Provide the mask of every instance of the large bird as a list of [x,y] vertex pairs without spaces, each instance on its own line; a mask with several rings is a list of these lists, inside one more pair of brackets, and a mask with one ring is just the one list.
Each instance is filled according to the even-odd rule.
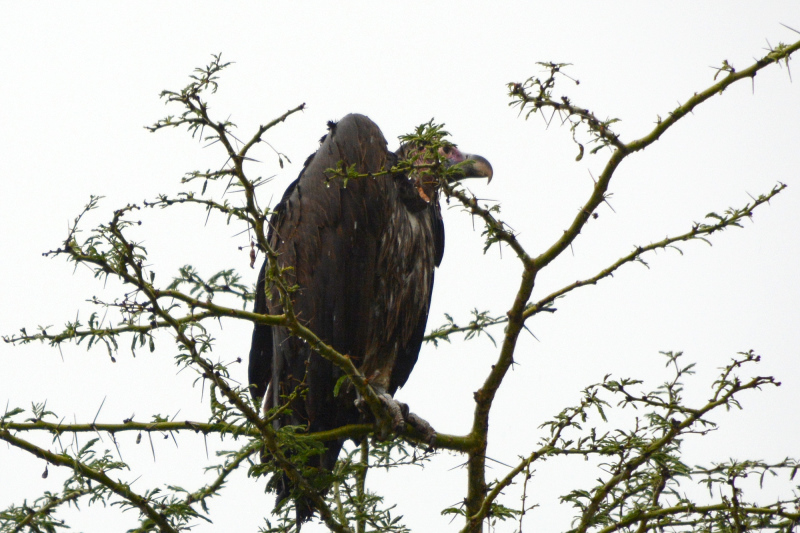
[[[268,240],[289,283],[298,287],[290,298],[297,318],[341,354],[348,354],[379,395],[389,399],[405,384],[417,360],[425,330],[432,293],[435,267],[441,263],[444,249],[444,230],[438,198],[438,183],[424,183],[416,173],[331,181],[329,169],[352,167],[363,175],[389,169],[414,148],[404,144],[395,154],[387,150],[387,142],[377,125],[365,116],[351,113],[336,123],[330,122],[317,152],[308,158],[298,178],[288,187],[270,219]],[[299,386],[307,391],[292,404],[290,413],[276,423],[304,426],[311,432],[327,430],[364,420],[364,413],[356,407],[357,395],[352,386],[344,386],[336,397],[333,390],[342,373],[336,366],[313,351],[305,341],[291,336],[285,328],[255,325],[248,368],[252,396],[262,399],[265,411],[278,405]],[[448,165],[462,163],[463,177],[492,177],[492,168],[486,158],[461,153],[455,146],[441,152]],[[255,313],[282,314],[280,298],[264,284],[268,265],[265,260],[257,282]],[[326,443],[326,450],[313,465],[331,472],[344,441]],[[306,502],[297,501],[298,521],[308,520],[313,512]],[[289,495],[291,488],[285,478],[278,489],[278,502]]]

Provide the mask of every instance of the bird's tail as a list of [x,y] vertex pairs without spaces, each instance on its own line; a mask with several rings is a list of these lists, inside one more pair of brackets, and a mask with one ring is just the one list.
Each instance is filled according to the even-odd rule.
[[[326,442],[325,450],[321,454],[310,457],[304,468],[306,478],[313,489],[321,498],[325,497],[333,485],[332,473],[340,451],[343,445],[343,440]],[[276,510],[289,499],[293,499],[296,517],[296,523],[299,531],[300,525],[308,521],[313,517],[317,510],[311,497],[301,493],[285,473],[282,473],[276,488],[277,497],[275,506]]]
[[[300,531],[301,525],[312,518],[316,510],[310,498],[302,495],[294,496],[294,502],[297,530]],[[275,508],[279,508],[286,500],[292,496],[293,488],[293,484],[285,473],[282,476],[278,486]]]

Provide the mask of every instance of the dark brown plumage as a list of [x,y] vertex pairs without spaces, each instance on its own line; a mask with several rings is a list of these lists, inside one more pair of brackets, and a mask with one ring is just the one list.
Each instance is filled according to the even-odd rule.
[[[405,175],[352,179],[344,187],[341,180],[327,181],[325,171],[341,164],[354,166],[359,173],[375,173],[394,165],[398,156],[387,149],[387,143],[379,128],[366,116],[350,114],[337,123],[331,123],[318,151],[308,159],[301,174],[288,188],[270,220],[269,243],[278,254],[280,267],[293,267],[287,273],[287,281],[300,287],[292,296],[294,310],[299,319],[334,349],[350,356],[377,391],[391,395],[406,382],[416,362],[424,334],[433,287],[434,269],[441,261],[444,248],[444,229],[435,185],[420,185]],[[332,390],[342,372],[315,352],[302,340],[290,336],[284,328],[255,325],[249,361],[249,379],[254,397],[264,398],[265,410],[273,407],[300,385],[308,389],[304,399],[299,399],[280,423],[304,426],[311,432],[332,429],[364,419],[354,404],[356,391],[346,385],[335,398]],[[255,313],[282,313],[278,298],[268,299],[265,289],[265,262],[258,279]],[[473,164],[465,169],[467,175],[491,177],[491,166],[480,156],[464,156],[454,148],[447,156],[453,163],[471,159]],[[329,443],[317,466],[330,472],[344,442]],[[313,511],[298,501],[298,520],[307,520]],[[279,501],[289,494],[290,486],[279,488]]]

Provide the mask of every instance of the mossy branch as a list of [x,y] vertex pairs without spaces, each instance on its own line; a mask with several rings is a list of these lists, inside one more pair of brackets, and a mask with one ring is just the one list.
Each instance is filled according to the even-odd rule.
[[672,248],[682,252],[674,246],[676,243],[697,240],[701,240],[710,244],[706,237],[731,227],[742,227],[741,223],[746,219],[752,218],[754,209],[767,203],[786,188],[786,184],[778,183],[772,190],[740,208],[730,208],[722,215],[711,213],[705,217],[714,220],[713,224],[699,223],[694,223],[689,231],[682,234],[670,237],[642,246],[635,246],[633,251],[619,259],[593,276],[573,283],[553,292],[533,303],[529,304],[522,315],[526,318],[530,317],[540,312],[552,310],[552,305],[557,299],[578,288],[596,284],[600,280],[612,276],[621,267],[626,264],[637,262],[647,266],[646,262],[642,258],[646,253],[658,250]]
[[78,501],[82,497],[92,493],[91,489],[86,488],[74,490],[65,490],[63,496],[57,496],[50,493],[46,493],[34,503],[33,508],[26,505],[0,512],[0,530],[15,533],[22,532],[26,527],[31,531],[54,530],[65,525],[62,521],[57,521],[53,515],[57,508],[64,504],[71,504]]
[[177,533],[177,531],[165,516],[155,508],[151,501],[133,491],[128,484],[112,480],[104,471],[94,469],[72,457],[64,454],[56,454],[17,437],[6,429],[0,429],[0,439],[13,446],[45,460],[50,464],[66,467],[75,471],[84,477],[97,482],[130,503],[140,511],[142,515],[153,522],[162,533]]
[[[33,422],[24,422],[2,421],[0,427],[10,430],[24,432],[44,431],[57,435],[76,433],[92,433],[103,432],[112,435],[128,432],[160,433],[179,432],[188,432],[201,433],[205,435],[216,434],[246,435],[252,437],[260,437],[261,431],[257,428],[243,426],[237,423],[222,422],[174,421],[146,422],[126,421],[122,423],[85,423],[71,424],[60,422],[56,423],[38,420]],[[431,445],[435,448],[466,452],[474,446],[467,436],[452,435],[438,432],[434,443],[425,442],[424,436],[415,431],[413,427],[407,427],[404,433],[398,437],[413,444]],[[372,434],[375,430],[375,426],[371,424],[350,424],[330,430],[306,433],[295,433],[295,438],[313,440],[322,442],[335,440],[356,439]]]
[[[120,326],[103,328],[92,318],[87,329],[76,321],[56,335],[41,327],[38,333],[4,337],[5,342],[24,343],[36,340],[56,345],[66,341],[104,342],[110,351],[117,350],[116,337],[129,333],[142,340],[158,329],[171,329],[180,350],[178,361],[191,367],[211,383],[211,423],[158,420],[151,423],[125,422],[121,424],[55,424],[36,418],[19,424],[7,413],[0,421],[0,439],[55,464],[66,466],[109,489],[140,510],[144,518],[141,529],[179,530],[151,496],[135,494],[127,485],[110,479],[103,468],[95,468],[65,454],[54,454],[18,437],[19,432],[47,431],[55,434],[105,431],[112,435],[121,432],[191,431],[251,437],[247,444],[229,456],[212,483],[186,495],[181,504],[185,510],[218,493],[228,475],[262,446],[277,466],[312,503],[329,529],[348,532],[343,505],[335,509],[325,502],[282,443],[287,439],[330,440],[365,436],[375,429],[363,423],[312,434],[279,433],[248,398],[246,387],[232,386],[226,365],[209,360],[212,342],[201,323],[208,319],[226,317],[264,325],[284,327],[347,375],[383,429],[391,424],[386,407],[347,354],[340,354],[297,319],[291,306],[294,287],[289,284],[267,239],[267,210],[259,209],[254,190],[264,180],[249,180],[243,168],[249,152],[271,128],[304,109],[304,104],[259,127],[250,140],[240,145],[231,131],[235,124],[211,118],[203,93],[216,91],[218,74],[229,65],[216,55],[210,65],[196,70],[189,85],[181,91],[163,91],[162,97],[183,107],[181,116],[162,119],[148,129],[153,130],[185,125],[192,134],[223,146],[227,159],[219,170],[188,173],[183,182],[204,181],[201,194],[185,193],[176,198],[162,196],[144,207],[169,207],[178,203],[193,203],[245,222],[254,233],[254,241],[267,255],[267,291],[281,300],[284,312],[278,315],[260,315],[213,302],[214,295],[221,293],[248,302],[253,293],[239,283],[234,271],[224,271],[206,279],[187,266],[168,288],[156,287],[144,247],[128,238],[125,230],[137,223],[128,217],[140,207],[131,204],[114,212],[111,222],[101,226],[82,242],[78,242],[78,225],[84,215],[98,205],[94,196],[70,229],[63,247],[47,255],[66,255],[69,260],[89,266],[98,278],[114,276],[135,288],[120,302],[96,304],[117,308],[126,316]],[[470,434],[463,436],[437,434],[433,446],[468,453],[468,481],[464,531],[479,531],[483,520],[502,510],[496,501],[502,490],[537,461],[551,455],[607,455],[619,458],[608,466],[612,476],[588,494],[568,496],[584,507],[577,530],[581,533],[599,525],[614,509],[622,509],[640,487],[620,489],[644,465],[656,458],[663,469],[649,478],[658,489],[648,493],[650,508],[624,518],[643,531],[666,524],[677,513],[693,513],[697,506],[673,506],[674,513],[655,508],[671,475],[683,467],[666,451],[677,449],[677,436],[696,431],[695,425],[710,424],[704,416],[714,408],[737,406],[736,393],[776,382],[771,378],[757,377],[743,383],[731,376],[734,368],[752,359],[746,357],[723,373],[708,404],[695,410],[682,406],[677,378],[666,385],[665,397],[647,396],[640,400],[628,390],[635,381],[608,381],[587,390],[583,403],[550,423],[550,437],[498,482],[486,484],[486,462],[490,413],[494,398],[513,362],[518,339],[527,319],[542,311],[552,311],[553,302],[567,293],[610,276],[624,264],[643,261],[642,254],[685,241],[702,238],[739,223],[786,187],[782,183],[741,209],[710,215],[714,222],[694,225],[691,231],[637,248],[591,278],[575,282],[531,304],[537,273],[570,247],[606,196],[614,171],[627,156],[645,148],[700,104],[739,80],[753,78],[761,68],[788,59],[800,47],[800,43],[778,46],[749,68],[738,72],[725,63],[724,78],[674,110],[646,136],[626,144],[610,129],[615,119],[603,120],[565,98],[553,99],[552,90],[565,65],[548,63],[550,78],[510,85],[515,104],[535,112],[550,108],[570,124],[574,139],[578,126],[585,126],[597,147],[611,149],[611,155],[584,205],[561,237],[536,257],[528,252],[509,225],[500,219],[498,206],[483,205],[451,179],[459,169],[444,167],[438,159],[438,145],[447,145],[442,127],[428,123],[403,140],[420,143],[431,157],[424,163],[402,162],[385,174],[410,170],[437,177],[445,194],[458,200],[468,212],[484,221],[486,247],[506,243],[522,262],[523,270],[513,301],[504,317],[479,312],[466,327],[452,322],[428,335],[427,341],[447,340],[454,332],[474,336],[497,324],[506,324],[496,363],[475,395],[476,405]],[[563,434],[579,424],[590,406],[603,415],[604,402],[595,395],[601,389],[623,396],[623,403],[664,410],[666,414],[652,415],[648,429],[661,431],[658,437],[621,449],[616,441],[593,435],[572,445]],[[739,500],[736,486],[731,482],[732,497],[723,510],[732,510],[738,528],[748,513],[782,517],[786,524],[797,524],[797,515],[772,506],[751,507]],[[202,198],[207,183],[226,177],[243,188],[244,207]],[[332,169],[332,177],[358,178],[350,168]],[[52,501],[53,507],[81,496],[77,492]],[[402,437],[412,443],[422,440],[410,427]],[[639,439],[643,429],[638,427],[624,438]],[[721,471],[708,469],[711,485]],[[360,500],[368,498],[361,479]],[[281,167],[286,156],[276,151]],[[175,316],[178,309],[189,311],[182,316]]]
[[[799,42],[789,46],[781,45],[750,67],[739,73],[731,73],[724,79],[691,99],[658,125],[650,135],[626,145],[607,126],[614,121],[603,121],[587,110],[576,107],[567,99],[553,100],[552,93],[556,73],[565,65],[552,63],[548,64],[551,74],[545,82],[535,79],[527,84],[511,84],[511,96],[516,98],[520,108],[531,105],[534,111],[549,108],[566,111],[570,115],[578,114],[579,122],[573,124],[573,135],[578,123],[585,122],[601,146],[608,146],[612,152],[603,170],[597,179],[589,197],[562,236],[536,257],[530,257],[511,232],[505,229],[507,225],[493,216],[489,209],[477,207],[476,198],[456,191],[448,192],[460,200],[467,210],[483,219],[490,237],[508,244],[523,263],[523,272],[513,303],[507,314],[508,320],[499,355],[483,385],[475,394],[476,405],[471,436],[484,447],[483,451],[471,452],[468,464],[468,494],[466,502],[467,524],[464,531],[480,532],[482,518],[479,513],[487,492],[484,457],[488,437],[489,415],[495,395],[512,363],[518,336],[524,325],[526,312],[537,274],[570,247],[592,215],[606,197],[611,180],[619,164],[629,155],[649,145],[698,105],[737,81],[754,76],[761,69],[780,60],[788,61],[791,54],[800,48]],[[538,95],[530,95],[526,89],[532,86],[540,88]]]

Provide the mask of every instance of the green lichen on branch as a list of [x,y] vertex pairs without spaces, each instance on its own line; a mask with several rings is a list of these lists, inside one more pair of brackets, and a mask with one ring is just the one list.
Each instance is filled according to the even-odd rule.
[[[37,341],[60,347],[64,342],[105,347],[112,361],[130,336],[132,352],[145,346],[153,351],[166,333],[178,348],[177,365],[195,372],[199,383],[209,386],[209,420],[197,423],[154,414],[151,421],[65,423],[43,404],[35,404],[29,412],[11,408],[0,419],[0,440],[73,473],[62,490],[0,512],[2,530],[53,530],[66,525],[55,516],[61,507],[82,501],[110,503],[139,513],[139,531],[183,531],[209,518],[208,500],[221,494],[230,475],[242,467],[268,489],[287,476],[299,495],[308,498],[329,530],[341,532],[408,532],[395,508],[367,486],[367,473],[374,469],[423,464],[437,448],[466,454],[467,478],[464,503],[444,512],[464,517],[463,532],[480,532],[485,522],[520,520],[534,505],[525,491],[535,480],[535,466],[555,457],[598,458],[602,472],[595,486],[577,488],[561,498],[577,510],[572,532],[644,531],[677,528],[734,530],[771,529],[789,532],[798,525],[797,498],[785,498],[761,506],[746,497],[739,481],[746,477],[796,473],[798,461],[731,461],[698,467],[688,467],[681,458],[683,441],[713,428],[710,412],[738,406],[741,392],[778,384],[770,377],[739,378],[736,374],[758,360],[748,351],[723,370],[707,403],[690,407],[683,400],[684,379],[692,372],[692,365],[681,366],[680,354],[666,353],[673,377],[656,390],[642,393],[638,379],[609,379],[585,388],[580,402],[541,426],[542,440],[503,475],[489,481],[486,459],[493,402],[514,360],[519,335],[540,312],[555,312],[555,302],[577,289],[606,279],[628,263],[646,264],[645,254],[700,239],[737,226],[786,187],[782,183],[742,207],[711,214],[685,232],[637,247],[594,275],[534,298],[537,275],[572,245],[609,194],[611,180],[620,163],[652,143],[697,106],[773,63],[786,63],[800,44],[777,46],[750,67],[738,71],[725,61],[711,87],[692,96],[642,137],[626,143],[613,129],[616,119],[603,119],[567,96],[554,96],[557,82],[565,77],[566,64],[541,63],[548,75],[509,85],[512,104],[529,115],[549,110],[568,126],[582,158],[588,143],[594,156],[606,147],[611,154],[583,204],[561,237],[535,253],[501,215],[499,204],[478,200],[458,179],[464,168],[445,164],[442,154],[452,147],[443,125],[429,121],[400,139],[410,150],[391,170],[365,175],[343,165],[329,170],[328,179],[350,180],[410,173],[440,184],[441,192],[483,223],[483,249],[506,245],[522,264],[518,287],[504,312],[475,309],[466,325],[446,314],[446,323],[425,337],[435,344],[462,333],[467,341],[485,334],[496,344],[495,361],[475,395],[472,425],[465,435],[437,434],[431,448],[411,429],[387,442],[367,442],[368,435],[388,433],[389,413],[351,358],[324,342],[293,312],[292,296],[299,288],[290,284],[267,240],[269,210],[258,205],[256,190],[271,178],[250,178],[244,167],[254,162],[249,150],[260,144],[270,146],[280,168],[288,158],[264,139],[268,131],[305,107],[303,103],[257,128],[250,138],[240,142],[233,134],[234,122],[213,118],[207,99],[218,90],[220,73],[229,66],[217,54],[207,66],[195,70],[185,89],[162,92],[162,98],[181,112],[154,122],[149,131],[185,126],[193,137],[223,150],[224,161],[218,168],[188,171],[180,181],[188,190],[116,209],[109,220],[84,234],[85,215],[98,209],[100,197],[93,197],[73,222],[61,247],[44,255],[87,266],[98,280],[117,279],[125,289],[115,300],[89,299],[97,308],[85,322],[76,318],[58,330],[51,326],[4,337],[4,341],[19,345]],[[376,421],[310,434],[301,427],[274,427],[272,421],[291,407],[292,400],[305,393],[300,387],[267,413],[248,397],[248,387],[231,379],[230,364],[212,359],[214,340],[206,323],[221,319],[284,327],[342,370],[369,407]],[[278,296],[285,312],[279,315],[255,314],[244,309],[256,294],[233,268],[205,274],[187,263],[172,277],[157,274],[142,240],[132,237],[147,220],[142,208],[172,209],[180,204],[222,215],[228,224],[240,224],[248,234],[252,268],[257,251],[266,255],[267,294]],[[236,443],[233,449],[218,453],[222,461],[207,468],[213,479],[194,490],[173,486],[132,489],[131,483],[120,479],[128,466],[121,459],[118,436],[171,435],[180,432],[201,433]],[[325,440],[350,438],[362,443],[342,458],[332,473],[321,473],[308,465]],[[103,432],[112,438],[118,459],[94,438],[81,447],[60,448],[60,436]],[[291,501],[284,502],[263,532],[296,532]],[[641,411],[631,428],[602,431],[608,409]],[[702,484],[719,498],[708,502],[689,501],[679,490],[680,483]],[[522,504],[518,508],[503,501],[504,490],[523,479]],[[27,436],[43,433],[53,436],[53,450],[35,444]],[[320,476],[330,476],[336,488],[324,497],[319,493]],[[241,194],[241,202],[224,198],[225,193]],[[502,335],[491,328],[504,324]]]

